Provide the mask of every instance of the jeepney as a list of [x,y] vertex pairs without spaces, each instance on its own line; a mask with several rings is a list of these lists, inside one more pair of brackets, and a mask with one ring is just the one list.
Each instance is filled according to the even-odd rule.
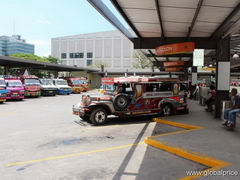
[[52,79],[38,79],[40,80],[41,90],[41,95],[44,96],[55,96],[57,93],[57,88],[54,84]]
[[68,85],[72,88],[72,92],[78,94],[82,92],[86,92],[88,88],[88,86],[87,79],[82,77],[79,78],[75,77],[64,77],[63,79],[67,80]]
[[21,76],[20,78],[23,84],[25,92],[24,91],[24,96],[27,97],[39,97],[41,94],[41,90],[39,78],[33,75],[29,76]]
[[6,101],[6,98],[8,90],[6,88],[6,83],[4,79],[2,78],[0,78],[0,103],[2,103]]
[[21,81],[18,77],[6,77],[5,79],[8,92],[7,95],[7,99],[23,100],[25,96],[24,95],[24,91],[25,93],[24,87]]
[[53,79],[53,82],[54,84],[57,88],[57,94],[64,95],[70,95],[72,92],[72,90],[70,86],[68,86],[68,84],[66,80],[62,79]]
[[137,77],[125,77],[109,79],[107,83],[111,88],[105,89],[104,94],[88,95],[82,95],[82,99],[78,104],[73,106],[73,114],[81,117],[82,119],[92,123],[95,125],[99,125],[104,124],[107,120],[107,115],[115,115],[120,117],[129,116],[133,116],[151,114],[161,114],[167,116],[175,114],[179,111],[183,112],[188,113],[187,97],[186,95],[187,87],[185,86],[187,83],[182,81],[178,78],[171,78],[149,77]]

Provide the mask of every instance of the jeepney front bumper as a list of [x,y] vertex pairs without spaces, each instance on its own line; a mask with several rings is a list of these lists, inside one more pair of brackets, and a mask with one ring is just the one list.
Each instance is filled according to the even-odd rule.
[[81,106],[78,104],[77,105],[73,105],[72,111],[74,115],[80,116],[84,116],[89,109],[86,108]]

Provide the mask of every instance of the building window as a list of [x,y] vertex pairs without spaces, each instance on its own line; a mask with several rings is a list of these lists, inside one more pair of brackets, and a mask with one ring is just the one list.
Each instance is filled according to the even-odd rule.
[[91,66],[92,65],[92,61],[93,60],[89,59],[87,61],[87,66]]
[[63,59],[67,58],[67,54],[65,53],[61,53],[61,58]]
[[83,58],[84,57],[84,53],[70,53],[70,58]]
[[87,58],[92,58],[93,57],[93,53],[92,52],[88,52],[87,54]]

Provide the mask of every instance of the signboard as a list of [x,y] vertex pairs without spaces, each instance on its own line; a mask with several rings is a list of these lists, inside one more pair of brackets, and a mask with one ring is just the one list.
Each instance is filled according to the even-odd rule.
[[184,61],[169,61],[167,62],[163,62],[164,67],[173,67],[180,66],[184,66]]
[[217,72],[218,77],[217,90],[225,90],[229,91],[230,77],[230,62],[219,62],[218,65],[218,74]]
[[155,48],[155,54],[158,55],[163,55],[178,54],[182,53],[193,52],[193,51],[195,47],[195,46],[194,42],[185,42],[181,43],[171,44],[159,46]]
[[195,49],[193,53],[193,66],[204,66],[204,49]]
[[183,67],[168,67],[170,68],[165,68],[165,71],[170,72],[174,72],[183,71]]

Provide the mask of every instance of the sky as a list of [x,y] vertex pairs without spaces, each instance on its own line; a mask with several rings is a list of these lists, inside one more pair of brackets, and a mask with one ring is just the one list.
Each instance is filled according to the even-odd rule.
[[[0,35],[6,35],[10,36],[13,34],[18,34],[29,43],[35,44],[35,54],[42,56],[47,56],[51,54],[51,38],[71,35],[112,30],[116,29],[85,0],[0,0],[0,20],[1,24],[0,31]],[[103,1],[120,20],[127,27],[126,23],[123,20],[109,1],[110,0],[103,0]]]

